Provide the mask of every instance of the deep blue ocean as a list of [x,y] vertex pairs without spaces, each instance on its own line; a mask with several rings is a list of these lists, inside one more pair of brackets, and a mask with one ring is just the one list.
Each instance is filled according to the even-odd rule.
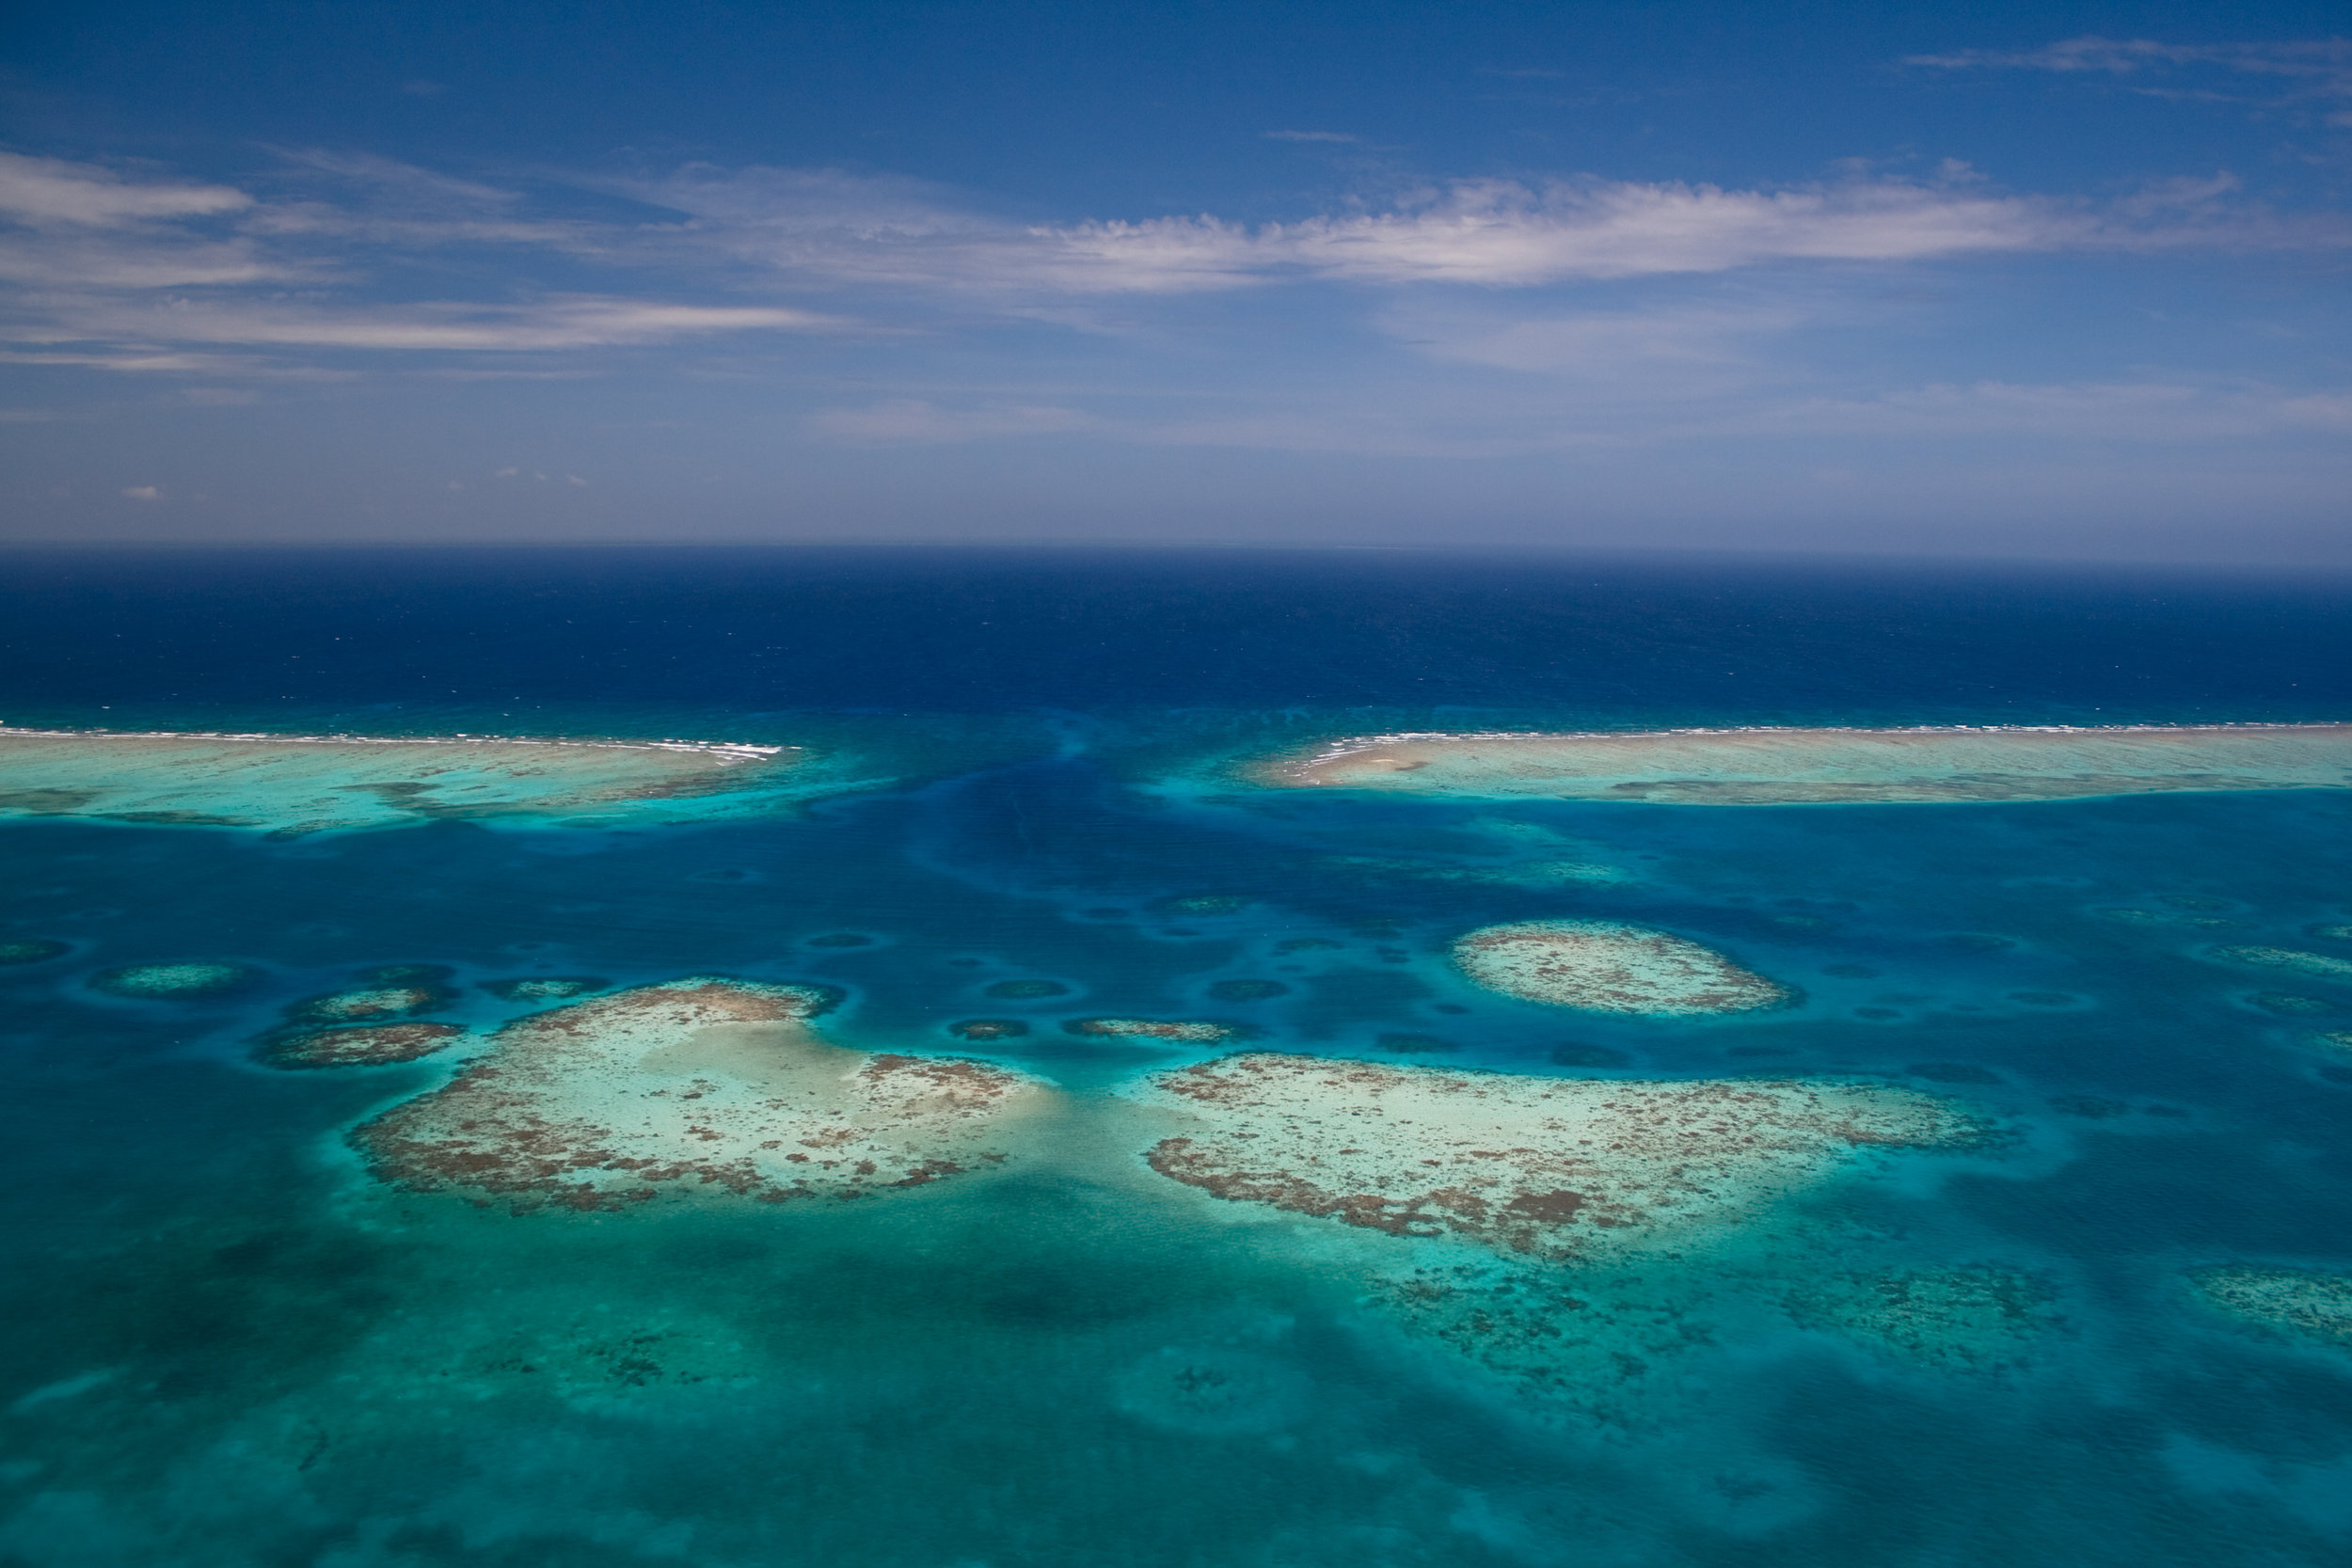
[[[50,552],[0,556],[0,719],[13,727],[666,737],[796,744],[860,757],[882,783],[752,821],[559,827],[460,821],[307,836],[56,817],[0,819],[0,938],[68,943],[56,960],[0,968],[0,1564],[849,1568],[1403,1565],[2296,1565],[2352,1561],[2352,1345],[2267,1332],[2201,1307],[2183,1280],[2220,1265],[2352,1274],[2352,1052],[2312,1042],[2352,1025],[2352,982],[2208,962],[2215,942],[2352,954],[2322,931],[2352,923],[2352,791],[2185,794],[1987,805],[1690,806],[1262,791],[1216,783],[1214,759],[1382,730],[2352,721],[2352,578],[2173,571],[1347,552],[622,549]],[[542,972],[629,985],[706,973],[837,987],[834,1037],[865,1049],[954,1053],[948,1021],[1013,1011],[1039,1027],[991,1051],[1083,1095],[1156,1060],[1054,1028],[1070,1012],[1197,1017],[1222,981],[1273,981],[1245,1010],[1259,1048],[1542,1073],[1868,1075],[1962,1094],[2008,1131],[1997,1153],[1909,1164],[1825,1193],[1811,1222],[1861,1269],[1996,1268],[2041,1291],[2035,1332],[1999,1367],[1904,1354],[1764,1311],[1724,1308],[1610,1406],[1546,1405],[1382,1310],[1311,1221],[1088,1176],[1082,1150],[1032,1175],[854,1205],[529,1214],[374,1183],[343,1141],[354,1124],[446,1076],[440,1064],[278,1073],[251,1054],[290,1005],[390,963],[445,966],[469,1024],[516,1016],[481,983]],[[1470,992],[1443,958],[1465,928],[1564,914],[1640,922],[1703,939],[1804,992],[1804,1006],[1742,1020],[1579,1016]],[[1629,869],[1623,880],[1564,888],[1383,872],[1382,864],[1486,864],[1512,832]],[[122,964],[249,965],[258,985],[215,1000],[129,1001],[88,983]],[[1248,1419],[1207,1419],[1152,1380],[1187,1356],[1276,1389]],[[1010,1001],[988,990],[1025,977],[1061,990]]]

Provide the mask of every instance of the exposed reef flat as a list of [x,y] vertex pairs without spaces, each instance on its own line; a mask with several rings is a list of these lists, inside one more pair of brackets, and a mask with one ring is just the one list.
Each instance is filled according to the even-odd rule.
[[1459,938],[1451,949],[1455,963],[1475,984],[1522,999],[1597,1012],[1658,1016],[1682,1016],[1745,1011],[1782,1006],[1793,999],[1788,989],[1696,942],[1645,927],[1612,921],[1528,921],[1485,927]]
[[555,741],[474,736],[386,739],[354,736],[42,732],[0,729],[0,817],[68,816],[151,825],[190,825],[261,829],[287,834],[387,826],[437,819],[511,816],[605,817],[618,815],[693,818],[757,814],[800,789],[793,748],[691,742]]
[[238,965],[215,962],[187,962],[129,966],[103,971],[90,979],[91,988],[113,995],[145,999],[196,999],[237,991],[255,978],[254,972]]
[[2352,959],[2297,950],[2265,946],[2233,946],[2214,949],[2214,956],[2235,963],[2288,971],[2330,979],[2352,981]]
[[1989,1127],[1941,1099],[1897,1085],[1834,1080],[1645,1082],[1552,1079],[1251,1053],[1153,1076],[1137,1096],[1199,1118],[1199,1130],[1160,1141],[1146,1156],[1152,1170],[1227,1200],[1256,1203],[1403,1236],[1457,1236],[1506,1253],[1556,1261],[1585,1260],[1748,1216],[1851,1162],[1863,1148],[1966,1147],[1985,1140]]
[[699,1191],[774,1202],[821,1196],[844,1198],[923,1183],[1003,1160],[1007,1120],[1043,1102],[1038,1082],[982,1062],[862,1053],[823,1042],[808,1023],[831,1000],[821,989],[697,977],[626,990],[514,1021],[491,1037],[492,1049],[442,1088],[394,1108],[357,1130],[354,1140],[380,1177],[416,1190],[458,1189],[516,1201],[593,1210]]
[[282,1069],[298,1069],[393,1064],[416,1060],[445,1049],[467,1033],[461,1026],[443,1022],[411,1022],[384,1024],[361,1024],[290,1031],[269,1037],[256,1054],[264,1064]]
[[1248,768],[1257,784],[1280,787],[1338,786],[1481,799],[1520,797],[1726,804],[2038,800],[2161,791],[2352,788],[2352,724],[2084,728],[1747,729],[1597,734],[1406,734],[1352,738],[1313,754],[1275,757]]
[[2192,1272],[2188,1280],[2208,1303],[2231,1315],[2259,1325],[2352,1349],[2352,1277],[2311,1270],[2240,1265],[2216,1267]]

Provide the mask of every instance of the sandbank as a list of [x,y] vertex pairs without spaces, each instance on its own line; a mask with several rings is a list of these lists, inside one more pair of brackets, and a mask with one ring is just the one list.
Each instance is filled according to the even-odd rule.
[[1946,1100],[1901,1086],[1844,1080],[1638,1082],[1556,1079],[1250,1053],[1152,1076],[1134,1094],[1192,1118],[1194,1129],[1157,1143],[1145,1157],[1152,1170],[1226,1200],[1253,1203],[1402,1236],[1453,1236],[1541,1260],[1581,1261],[1745,1217],[1856,1161],[1863,1149],[1963,1147],[1982,1142],[1990,1129]]
[[1255,783],[1277,787],[1341,787],[1480,799],[1524,797],[1691,804],[1915,803],[2058,800],[2147,792],[2352,788],[2352,724],[1846,729],[1769,728],[1612,733],[1405,734],[1348,738],[1313,753],[1269,758],[1248,769]]
[[491,1050],[440,1089],[395,1107],[356,1131],[354,1141],[380,1177],[413,1189],[474,1191],[529,1206],[548,1203],[593,1211],[681,1194],[708,1193],[775,1202],[818,1196],[844,1198],[922,1184],[1003,1160],[1007,1120],[1043,1102],[1037,1081],[978,1061],[862,1053],[824,1042],[809,1024],[830,999],[822,990],[702,976],[626,990],[514,1021],[491,1037]]
[[796,763],[795,749],[726,743],[544,740],[485,736],[397,738],[337,736],[26,731],[0,727],[0,817],[88,817],[126,823],[262,829],[287,835],[438,820],[514,816],[598,817],[622,815],[700,818],[771,810]]
[[1451,948],[1454,962],[1474,983],[1521,999],[1597,1012],[1655,1016],[1688,1016],[1753,1010],[1787,1005],[1793,994],[1786,988],[1698,943],[1655,929],[1614,922],[1558,920],[1514,923],[1480,928],[1458,939]]

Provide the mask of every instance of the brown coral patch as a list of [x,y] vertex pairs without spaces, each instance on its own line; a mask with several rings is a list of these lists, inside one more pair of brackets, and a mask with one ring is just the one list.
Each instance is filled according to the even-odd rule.
[[294,1031],[272,1037],[257,1054],[268,1066],[293,1069],[393,1064],[415,1060],[443,1050],[467,1032],[457,1024],[412,1022],[389,1024],[356,1025]]

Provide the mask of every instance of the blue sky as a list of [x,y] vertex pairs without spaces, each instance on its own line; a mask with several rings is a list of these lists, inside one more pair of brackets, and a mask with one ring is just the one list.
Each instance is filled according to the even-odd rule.
[[56,7],[11,24],[0,73],[0,537],[32,540],[1071,539],[1695,547],[2352,562],[2352,32],[2336,6],[1240,5],[185,5]]

